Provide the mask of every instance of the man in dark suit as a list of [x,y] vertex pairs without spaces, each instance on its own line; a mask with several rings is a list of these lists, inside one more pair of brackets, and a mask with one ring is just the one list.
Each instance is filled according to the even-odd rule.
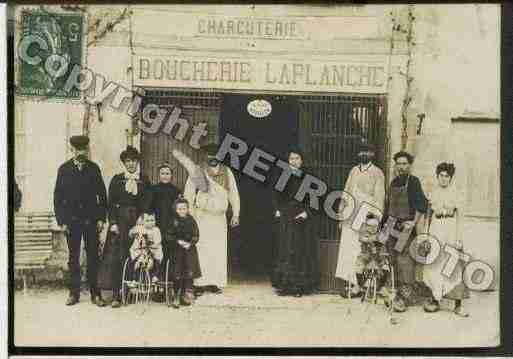
[[58,171],[54,195],[54,208],[57,222],[62,228],[66,234],[69,251],[68,267],[70,272],[70,281],[69,285],[70,293],[65,305],[73,305],[78,303],[80,295],[80,254],[82,237],[84,239],[87,258],[87,277],[91,294],[91,302],[101,307],[105,305],[97,286],[98,252],[98,235],[103,228],[106,216],[106,189],[99,166],[87,158],[89,139],[85,136],[74,136],[69,139],[73,150],[73,158],[61,165]]

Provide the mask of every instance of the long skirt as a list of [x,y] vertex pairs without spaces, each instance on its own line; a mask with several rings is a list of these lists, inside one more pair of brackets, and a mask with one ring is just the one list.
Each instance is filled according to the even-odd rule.
[[339,247],[337,264],[335,276],[353,284],[357,284],[356,272],[357,260],[361,252],[361,247],[359,239],[359,233],[351,228],[351,225],[344,223],[341,232],[340,246]]
[[300,290],[306,293],[314,291],[317,287],[319,278],[318,274],[317,257],[318,255],[316,239],[311,233],[309,220],[302,223],[297,223],[292,219],[285,216],[280,217],[279,230],[277,257],[274,270],[272,277],[272,285],[279,290],[283,290],[296,291]]
[[129,256],[129,252],[132,242],[128,235],[129,231],[135,224],[139,213],[135,207],[121,207],[119,210],[118,226],[119,230],[119,234],[115,234],[109,231],[106,240],[103,251],[98,278],[98,286],[102,289],[113,289],[115,296],[121,287],[123,267],[125,261]]
[[98,288],[106,290],[110,290],[113,288],[112,283],[112,271],[114,264],[114,259],[119,254],[115,253],[113,242],[118,240],[112,237],[117,235],[108,230],[106,239],[100,259],[98,275]]
[[227,221],[225,213],[219,214],[196,209],[194,213],[194,217],[198,225],[200,236],[199,242],[195,245],[198,252],[199,262],[201,266],[201,277],[196,280],[195,284],[199,286],[214,285],[220,287],[225,287],[228,282],[228,262],[227,258],[228,254],[227,237]]
[[448,299],[459,300],[468,298],[468,290],[462,281],[463,267],[461,259],[457,264],[453,272],[449,277],[445,276],[442,272],[450,256],[443,248],[447,244],[453,243],[456,237],[456,218],[446,218],[438,219],[433,217],[430,229],[430,234],[436,237],[441,247],[439,256],[433,263],[429,264],[423,265],[423,281],[431,290],[434,299],[439,300],[444,297]]

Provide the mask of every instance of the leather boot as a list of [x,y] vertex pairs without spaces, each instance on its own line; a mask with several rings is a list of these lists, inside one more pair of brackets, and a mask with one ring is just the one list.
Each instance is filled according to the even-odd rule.
[[70,293],[67,299],[65,304],[68,306],[74,305],[78,303],[79,302],[79,298],[78,295],[71,293]]
[[192,289],[186,289],[183,293],[182,295],[181,302],[184,306],[189,306],[193,304],[194,299],[194,295]]
[[182,304],[186,306],[192,305],[194,301],[194,294],[193,289],[192,280],[186,279],[183,280],[182,299]]
[[93,289],[90,291],[91,299],[91,303],[96,305],[100,307],[102,307],[106,305],[101,296],[101,292],[97,289]]
[[121,307],[121,301],[120,294],[118,290],[114,290],[113,293],[113,299],[111,305],[112,308],[117,308]]

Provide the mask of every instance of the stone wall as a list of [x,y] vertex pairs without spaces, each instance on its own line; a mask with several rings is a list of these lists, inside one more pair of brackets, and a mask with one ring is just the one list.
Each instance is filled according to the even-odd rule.
[[[37,282],[55,282],[64,285],[69,275],[67,264],[69,252],[65,235],[59,231],[53,233],[53,253],[46,263],[45,268],[31,271],[27,279],[29,282],[29,286],[34,284],[33,281]],[[84,242],[82,242],[80,261],[82,276],[82,282],[86,284],[86,254],[84,246]],[[15,286],[20,287],[22,284],[22,277],[20,272],[15,270],[14,276],[15,280]],[[104,243],[106,235],[106,229],[100,235],[100,242]],[[99,251],[102,252],[102,245],[100,245]]]
[[[408,147],[416,156],[414,170],[422,179],[427,189],[431,188],[434,178],[434,169],[439,162],[446,161],[453,162],[463,170],[464,152],[469,151],[456,139],[452,138],[453,130],[452,118],[463,116],[467,113],[480,113],[482,117],[500,118],[500,77],[499,73],[500,63],[500,7],[493,5],[415,5],[416,20],[415,35],[417,44],[413,62],[414,69],[413,98],[409,120],[411,124],[409,131],[411,139]],[[417,135],[417,114],[425,114],[421,135]],[[465,181],[460,180],[466,177],[465,171],[458,171],[459,185],[462,191],[467,190]],[[498,151],[490,160],[499,167]],[[476,153],[482,150],[477,142],[473,148]],[[480,131],[478,126],[471,131]],[[498,146],[499,138],[497,133],[496,141]]]

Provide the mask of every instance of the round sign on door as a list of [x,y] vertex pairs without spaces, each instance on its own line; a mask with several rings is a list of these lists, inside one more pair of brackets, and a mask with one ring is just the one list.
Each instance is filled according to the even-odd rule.
[[256,118],[264,118],[268,116],[271,112],[272,108],[271,104],[267,101],[262,99],[257,99],[259,100],[254,100],[248,103],[247,108],[248,113],[252,116]]

